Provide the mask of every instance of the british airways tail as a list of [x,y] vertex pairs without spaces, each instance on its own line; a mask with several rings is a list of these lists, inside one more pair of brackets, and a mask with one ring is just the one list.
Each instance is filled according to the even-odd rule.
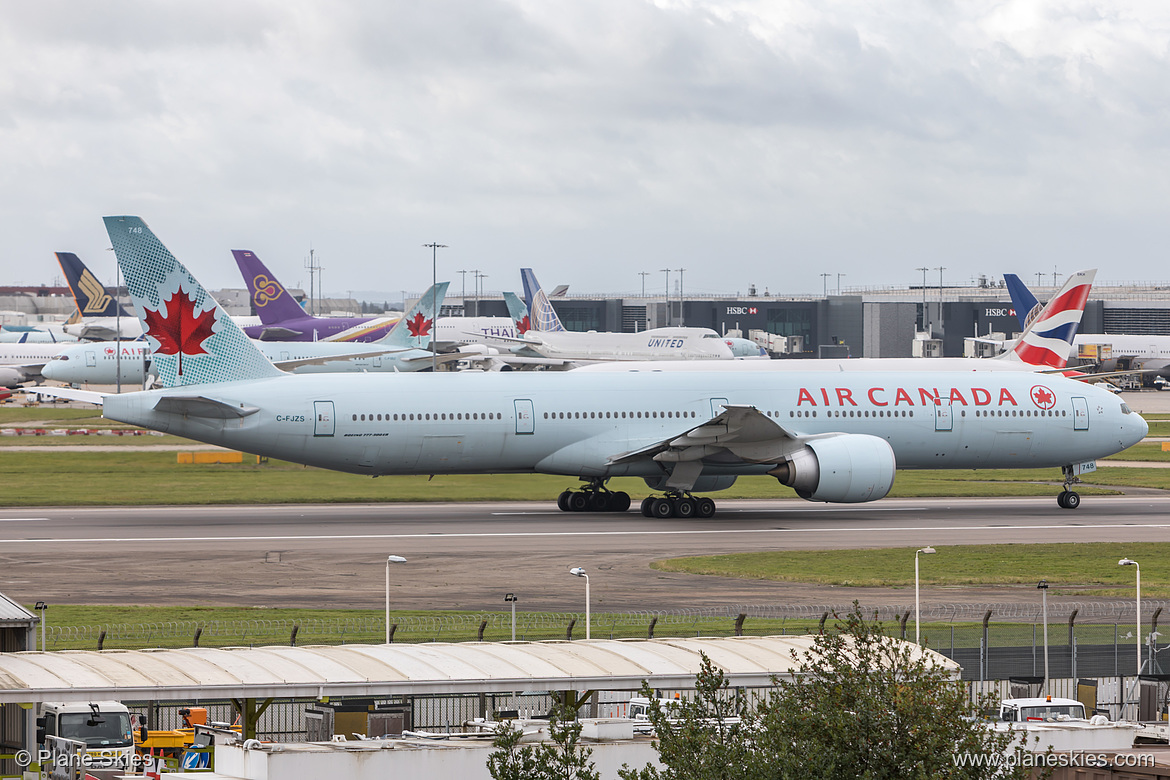
[[1026,329],[1029,324],[1039,313],[1042,307],[1036,298],[1016,274],[1004,274],[1004,278],[1018,319],[1020,323],[1021,329]]
[[513,321],[517,336],[522,336],[531,329],[531,322],[528,308],[526,306],[515,293],[509,292],[504,292],[503,294],[510,316]]
[[104,220],[115,254],[153,353],[153,366],[162,387],[263,378],[281,375],[183,265],[167,250],[141,218],[134,216],[108,216]]
[[272,325],[291,320],[304,318],[308,316],[304,310],[252,251],[246,250],[232,250],[233,256],[247,285],[257,314],[264,325]]
[[442,282],[429,288],[392,328],[387,335],[375,343],[407,349],[420,349],[429,348],[434,335],[435,312],[440,311],[450,282]]
[[522,268],[521,273],[527,307],[530,317],[531,329],[538,331],[566,331],[547,296],[542,289],[531,268]]
[[76,254],[67,252],[55,253],[82,317],[116,317],[120,315],[130,317],[134,316],[118,305],[116,300],[97,279]]
[[1097,270],[1093,269],[1072,274],[1061,289],[1036,315],[1025,328],[1008,357],[1036,367],[1060,369],[1065,368]]

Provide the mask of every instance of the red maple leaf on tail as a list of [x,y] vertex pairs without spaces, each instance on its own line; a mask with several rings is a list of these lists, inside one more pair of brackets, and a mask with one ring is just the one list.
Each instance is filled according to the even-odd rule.
[[415,316],[406,322],[408,330],[411,336],[418,337],[429,335],[432,324],[432,320],[425,318],[421,312],[417,312]]
[[517,330],[519,335],[523,335],[531,329],[530,320],[530,316],[526,315],[516,323]]
[[182,354],[192,355],[208,353],[203,347],[203,342],[213,334],[212,327],[215,319],[213,310],[207,310],[196,316],[194,313],[195,303],[185,294],[174,293],[165,303],[168,313],[164,318],[158,310],[145,309],[145,317],[147,325],[147,334],[159,341],[158,353],[167,355]]

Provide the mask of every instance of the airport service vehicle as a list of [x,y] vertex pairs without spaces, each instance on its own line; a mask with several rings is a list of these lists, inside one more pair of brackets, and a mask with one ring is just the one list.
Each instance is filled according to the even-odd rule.
[[1032,752],[1043,752],[1050,749],[1058,752],[1075,751],[1082,754],[1102,754],[1101,766],[1105,765],[1111,753],[1131,748],[1141,725],[1122,721],[1111,721],[1104,715],[1087,716],[1084,705],[1078,700],[1049,696],[1002,700],[997,720],[989,725],[996,730],[1015,732],[1018,741],[1012,743]]
[[130,713],[126,706],[117,701],[101,701],[88,703],[45,702],[38,705],[37,730],[37,743],[44,747],[47,737],[58,737],[84,742],[87,749],[87,767],[130,770],[134,767],[135,745]]
[[1071,509],[1080,499],[1069,487],[1079,471],[1095,468],[1095,460],[1141,441],[1148,429],[1144,420],[1111,394],[1069,379],[1026,372],[843,371],[811,372],[760,371],[427,373],[288,376],[274,367],[138,217],[106,217],[115,253],[156,352],[155,366],[162,389],[95,398],[108,418],[261,455],[360,474],[543,473],[577,477],[589,483],[585,491],[571,491],[565,509],[624,509],[630,498],[604,488],[611,476],[639,476],[666,496],[649,498],[642,509],[657,517],[713,515],[715,502],[691,494],[727,488],[741,475],[771,475],[809,500],[842,503],[874,501],[888,494],[897,468],[964,468],[1064,467],[1067,484],[1058,501]]

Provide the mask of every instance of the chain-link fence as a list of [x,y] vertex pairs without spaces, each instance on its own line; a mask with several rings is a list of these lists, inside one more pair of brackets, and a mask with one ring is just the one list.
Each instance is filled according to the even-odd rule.
[[[992,680],[1045,674],[1045,624],[1049,677],[1132,676],[1137,670],[1138,630],[1134,602],[1111,602],[1066,602],[1049,607],[1046,625],[1039,606],[1012,604],[937,604],[921,610],[919,630],[925,644],[961,664],[965,680]],[[201,646],[328,645],[384,642],[387,629],[383,616],[359,619],[199,621],[47,627],[48,649],[128,649]],[[833,630],[837,615],[847,613],[852,607],[828,605],[738,605],[709,609],[592,614],[592,637],[603,638],[807,634]],[[391,617],[391,635],[394,642],[508,641],[513,633],[511,613],[459,613],[443,615]],[[515,635],[519,641],[584,638],[584,614],[525,612],[516,614]],[[1165,602],[1144,603],[1141,633],[1142,674],[1170,671],[1170,662],[1164,654],[1170,643],[1161,643],[1157,628]],[[890,635],[914,639],[914,608],[906,605],[861,608],[865,617],[880,619]]]

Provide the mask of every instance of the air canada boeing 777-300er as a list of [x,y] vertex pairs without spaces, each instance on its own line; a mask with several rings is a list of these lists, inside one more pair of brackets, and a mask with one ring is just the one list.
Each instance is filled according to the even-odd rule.
[[[288,375],[274,367],[137,216],[104,218],[125,280],[155,352],[154,364],[162,389],[103,396],[107,418],[252,453],[358,474],[545,473],[583,479],[589,486],[560,496],[562,509],[625,510],[629,495],[604,488],[613,476],[638,476],[665,495],[645,499],[642,512],[656,517],[712,516],[715,502],[692,494],[727,488],[741,475],[770,475],[811,501],[852,503],[879,500],[891,490],[896,469],[1063,467],[1070,485],[1100,458],[1138,443],[1148,431],[1145,421],[1110,393],[1063,377],[1019,372],[933,372],[928,369],[881,372],[550,372]],[[1076,507],[1080,498],[1065,486],[1060,506]]]

